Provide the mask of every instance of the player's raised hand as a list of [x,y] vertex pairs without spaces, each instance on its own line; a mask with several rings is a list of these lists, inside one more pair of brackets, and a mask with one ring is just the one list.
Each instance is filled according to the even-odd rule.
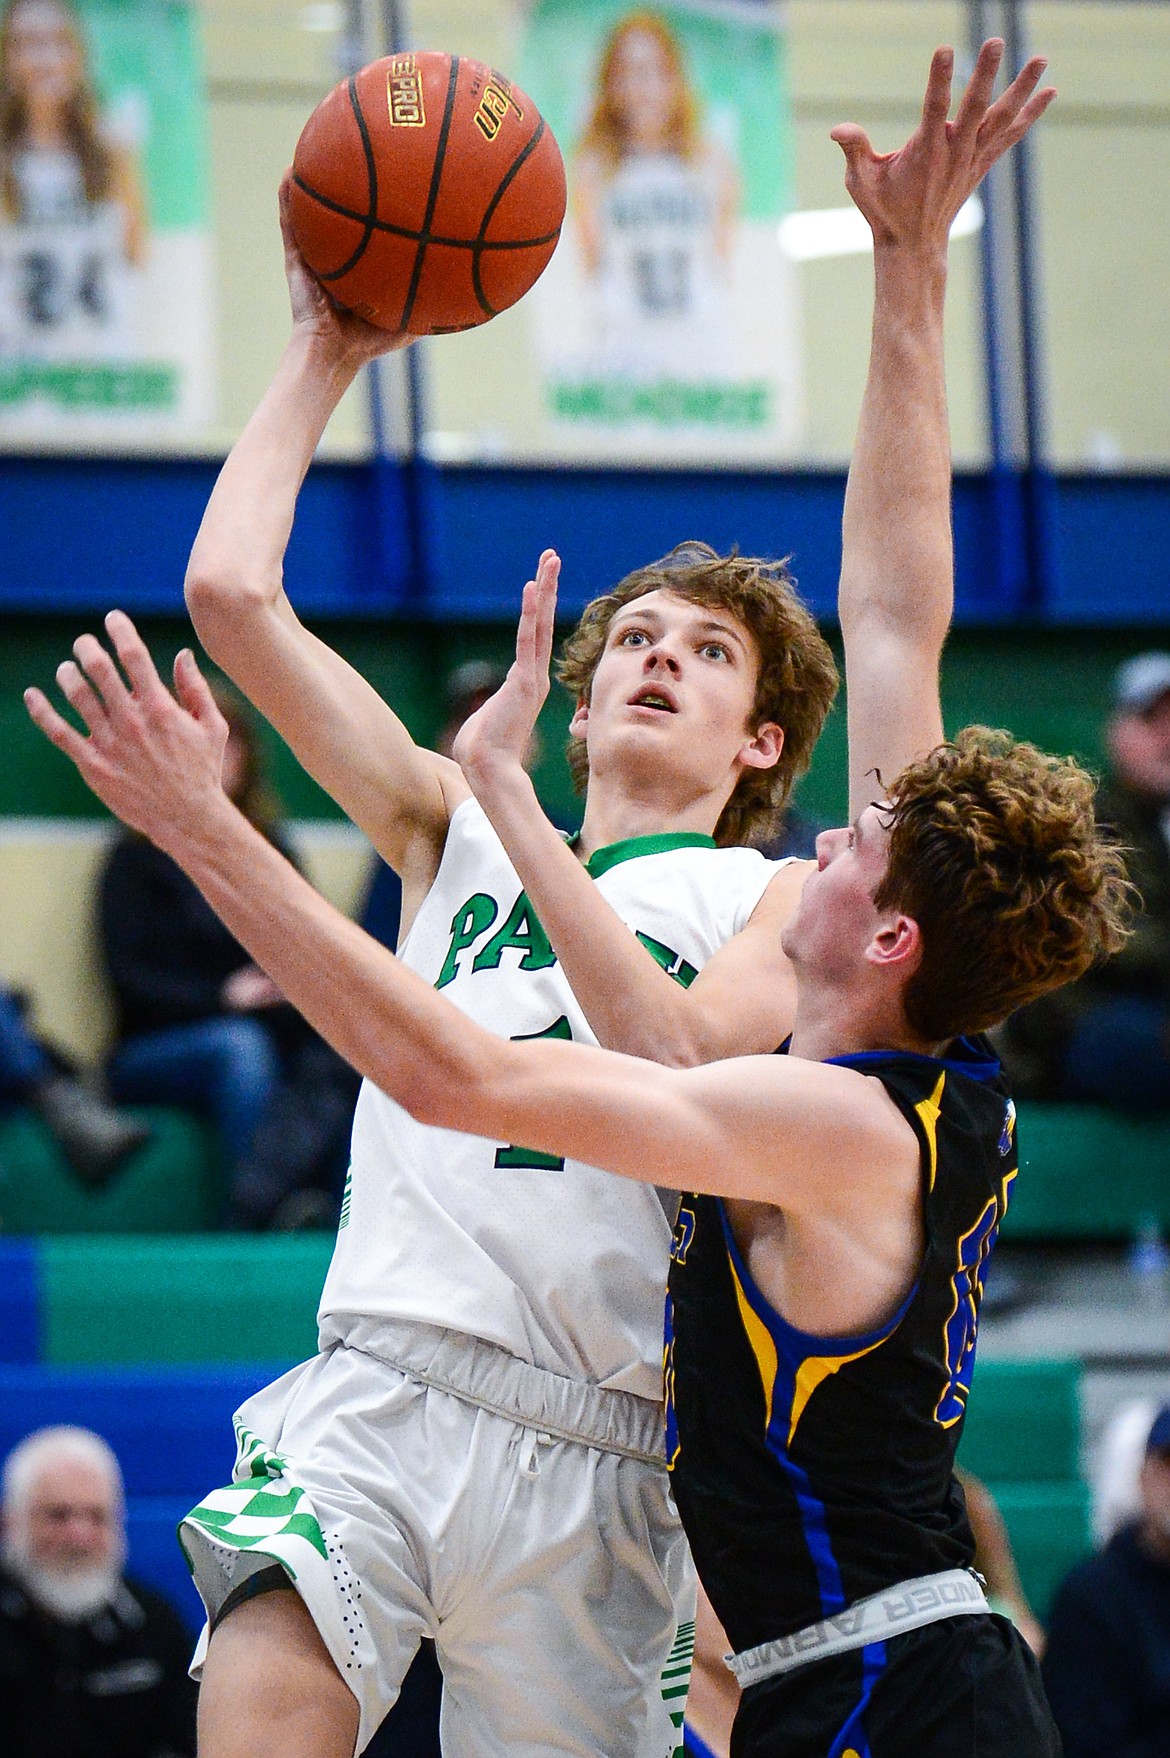
[[855,124],[841,124],[831,132],[846,156],[846,189],[871,226],[876,243],[945,248],[951,223],[993,164],[1026,134],[1056,96],[1055,88],[1039,86],[1047,61],[1033,56],[999,98],[993,101],[994,85],[1004,56],[1004,41],[994,37],[983,44],[954,119],[949,121],[954,54],[951,48],[938,48],[932,59],[920,125],[904,146],[894,153],[876,154],[864,130]]
[[501,687],[465,722],[454,742],[454,754],[477,796],[505,767],[523,767],[541,709],[548,695],[560,561],[554,550],[542,552],[535,578],[525,585],[517,631],[516,656]]
[[176,840],[199,826],[202,813],[223,806],[222,771],[228,728],[189,649],[178,654],[174,667],[175,696],[163,684],[146,647],[128,616],[115,610],[105,618],[106,630],[119,663],[93,634],[84,634],[74,643],[73,658],[60,664],[55,677],[63,696],[87,728],[84,734],[67,721],[37,687],[25,691],[24,701],[31,718],[50,741],[73,761],[92,791],[124,822],[172,853]]
[[309,332],[350,365],[360,365],[371,359],[403,348],[417,338],[404,332],[393,332],[371,324],[356,314],[337,305],[307,265],[294,237],[289,210],[290,170],[286,170],[279,189],[279,209],[285,269],[295,330]]

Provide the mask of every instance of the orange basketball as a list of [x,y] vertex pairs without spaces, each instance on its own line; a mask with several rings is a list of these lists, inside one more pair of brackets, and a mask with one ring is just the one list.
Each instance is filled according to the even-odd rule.
[[557,143],[531,100],[508,80],[477,61],[436,52],[407,52],[377,60],[334,88],[311,115],[295,148],[290,206],[294,235],[307,264],[337,302],[383,328],[419,335],[447,333],[475,327],[515,303],[540,276],[557,243],[566,207],[565,171]]

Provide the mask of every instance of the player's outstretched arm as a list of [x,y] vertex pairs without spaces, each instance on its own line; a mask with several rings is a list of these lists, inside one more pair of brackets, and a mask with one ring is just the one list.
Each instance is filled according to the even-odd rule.
[[[174,858],[281,991],[351,1064],[404,1104],[420,1121],[580,1158],[633,1179],[823,1211],[830,1187],[855,1222],[857,1204],[877,1215],[886,1186],[915,1180],[918,1154],[915,1138],[876,1082],[828,1064],[768,1056],[675,1071],[592,1047],[544,1041],[510,1042],[481,1029],[317,894],[226,797],[220,780],[227,729],[189,650],[175,664],[176,699],[163,684],[129,618],[113,611],[106,622],[119,664],[92,635],[82,636],[56,676],[62,693],[88,730],[79,733],[36,688],[24,695],[31,717],[111,810]],[[864,1169],[852,1192],[841,1167]]]
[[1031,59],[997,101],[992,96],[1005,45],[997,38],[984,43],[953,121],[948,120],[954,51],[939,48],[932,60],[921,123],[899,152],[877,155],[860,127],[845,124],[832,132],[847,157],[846,186],[874,234],[875,302],[870,367],[845,501],[839,611],[845,647],[852,817],[876,794],[875,768],[889,782],[911,760],[936,746],[943,736],[938,681],[939,659],[951,616],[953,593],[949,438],[943,354],[943,313],[950,225],[995,161],[1021,139],[1056,95],[1040,85],[1045,61]]
[[546,550],[523,593],[515,660],[502,687],[463,725],[455,744],[455,756],[506,849],[594,1033],[602,1045],[676,1067],[775,1049],[791,1029],[794,1007],[793,974],[779,947],[779,928],[802,878],[786,870],[775,880],[745,929],[717,953],[685,990],[654,961],[603,896],[575,855],[544,814],[523,760],[548,691],[560,562],[554,551]]
[[272,383],[223,467],[192,549],[185,599],[206,650],[275,726],[304,765],[407,880],[425,891],[441,849],[451,804],[466,792],[457,767],[419,748],[382,698],[352,667],[300,622],[283,588],[283,561],[300,488],[329,417],[364,363],[404,342],[334,307],[303,263],[288,226],[286,187],[281,188],[281,220],[294,330]]

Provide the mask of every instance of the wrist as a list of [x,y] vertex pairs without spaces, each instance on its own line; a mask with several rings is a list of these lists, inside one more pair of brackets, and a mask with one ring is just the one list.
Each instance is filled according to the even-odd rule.
[[531,781],[518,756],[514,752],[495,749],[488,749],[477,752],[466,761],[464,768],[469,785],[480,800],[490,796],[493,801],[522,798],[534,793]]
[[296,320],[285,351],[285,360],[298,376],[312,383],[328,396],[334,406],[352,383],[362,363],[361,358],[354,358],[352,347],[343,338],[324,331],[310,318]]

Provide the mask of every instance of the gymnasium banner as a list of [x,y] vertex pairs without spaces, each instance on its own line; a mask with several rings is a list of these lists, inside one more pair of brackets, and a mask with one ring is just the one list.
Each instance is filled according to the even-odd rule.
[[72,448],[183,440],[206,426],[212,403],[212,277],[205,146],[206,110],[200,70],[197,7],[186,0],[0,0],[0,445]]
[[547,451],[575,458],[750,462],[790,456],[801,438],[801,405],[795,281],[778,239],[779,222],[791,206],[793,160],[785,43],[778,9],[757,0],[674,0],[668,5],[631,5],[628,0],[534,0],[525,21],[516,76],[554,128],[569,174],[570,204],[564,235],[549,268],[526,302],[541,383],[541,415]]

